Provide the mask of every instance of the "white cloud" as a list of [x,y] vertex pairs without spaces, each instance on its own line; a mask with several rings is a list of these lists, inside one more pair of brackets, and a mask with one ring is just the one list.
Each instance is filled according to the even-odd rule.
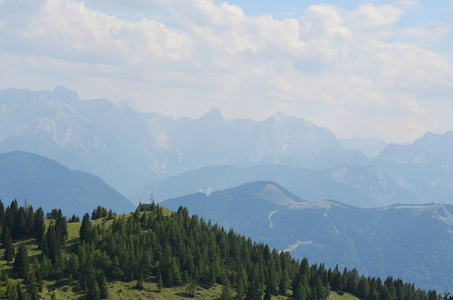
[[193,7],[198,14],[199,19],[196,20],[199,22],[206,23],[209,25],[223,26],[228,25],[238,25],[245,21],[246,17],[242,9],[237,6],[233,5],[229,5],[227,2],[223,2],[217,5],[210,0],[193,0]]
[[411,9],[415,9],[420,7],[420,1],[416,0],[400,0],[396,1],[396,3],[399,7],[400,6]]
[[353,23],[357,26],[368,28],[373,28],[386,26],[395,24],[404,14],[403,10],[395,6],[391,5],[375,6],[371,4],[365,4],[365,5],[350,13],[348,15],[349,22]]
[[345,14],[345,22],[349,27],[354,28],[355,33],[360,33],[366,35],[370,38],[375,37],[381,39],[392,35],[393,27],[401,18],[404,14],[404,11],[400,8],[393,5],[387,5],[377,6],[370,4],[366,4],[360,7],[356,10]]
[[377,59],[381,64],[381,73],[384,86],[397,88],[405,90],[420,91],[434,90],[441,87],[448,88],[453,88],[453,64],[445,56],[411,45],[394,43],[396,44],[376,43],[377,42],[368,44],[367,50],[374,51]]
[[404,36],[421,39],[430,40],[436,40],[445,38],[448,35],[453,32],[453,25],[449,25],[441,23],[434,22],[430,23],[421,24],[415,27],[406,28],[402,28],[397,31]]
[[6,32],[9,37],[9,48],[22,47],[24,51],[51,57],[59,57],[65,60],[107,64],[120,64],[126,62],[134,64],[155,62],[163,59],[177,61],[190,58],[192,47],[190,38],[173,29],[167,27],[163,24],[152,20],[143,19],[138,22],[131,22],[96,11],[89,10],[82,2],[55,0],[47,0],[25,24],[14,33]]
[[[415,138],[425,131],[439,128],[435,117],[449,109],[447,104],[442,106],[443,112],[435,106],[442,98],[445,104],[453,92],[453,58],[413,44],[388,41],[388,36],[397,39],[402,36],[446,40],[452,28],[442,23],[429,23],[400,27],[399,23],[405,16],[403,9],[418,10],[418,2],[405,0],[393,5],[375,5],[368,3],[352,11],[328,4],[313,5],[308,7],[303,15],[277,18],[270,14],[249,17],[239,6],[207,0],[177,1],[158,0],[152,1],[134,0],[130,5],[120,1],[90,0],[84,2],[73,0],[29,0],[29,5],[19,7],[14,0],[0,0],[0,38],[1,68],[8,71],[8,78],[1,80],[0,88],[19,86],[40,89],[63,85],[80,92],[82,98],[106,97],[115,101],[131,98],[145,110],[157,111],[176,116],[186,115],[197,116],[212,107],[219,107],[227,117],[248,117],[263,119],[279,110],[307,118],[316,123],[333,129],[344,136],[375,134],[380,138],[395,139],[403,136],[405,140]],[[149,15],[138,20],[130,20],[120,15],[125,8],[158,12],[164,8],[172,11],[172,22],[158,21]],[[453,122],[445,117],[444,126],[453,128]]]

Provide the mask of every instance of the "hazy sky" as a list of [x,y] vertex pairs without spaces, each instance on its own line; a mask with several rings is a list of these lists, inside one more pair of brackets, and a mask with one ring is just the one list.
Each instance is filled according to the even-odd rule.
[[314,1],[256,0],[223,2],[208,0],[21,0],[0,0],[0,88],[52,89],[60,84],[78,92],[82,99],[103,98],[116,102],[131,98],[139,110],[161,112],[168,115],[198,117],[213,107],[219,108],[226,118],[240,117],[261,120],[279,111],[304,118],[332,130],[340,137],[373,136],[391,141],[411,141],[427,131],[442,132],[453,129],[453,0],[411,1]]

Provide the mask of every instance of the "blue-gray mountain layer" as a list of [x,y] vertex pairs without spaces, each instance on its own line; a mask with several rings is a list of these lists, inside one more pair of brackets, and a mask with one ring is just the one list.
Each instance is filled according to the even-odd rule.
[[0,198],[5,204],[9,204],[12,200],[17,199],[22,206],[27,198],[27,203],[35,208],[42,207],[46,213],[54,208],[61,209],[65,215],[70,216],[74,214],[81,216],[85,213],[89,213],[99,205],[118,213],[132,212],[135,208],[132,203],[97,177],[88,173],[73,171],[47,158],[34,154],[23,152],[12,152],[0,155]]

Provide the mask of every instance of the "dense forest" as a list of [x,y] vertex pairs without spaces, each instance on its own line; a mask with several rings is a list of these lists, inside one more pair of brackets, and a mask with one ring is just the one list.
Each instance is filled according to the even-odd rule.
[[[55,280],[57,285],[71,287],[73,291],[90,299],[107,299],[109,295],[108,282],[119,281],[129,282],[134,281],[137,289],[144,289],[144,282],[157,282],[157,293],[165,287],[184,286],[186,297],[193,297],[197,287],[207,289],[219,284],[223,287],[219,299],[269,299],[273,296],[284,295],[299,300],[325,300],[333,290],[341,295],[346,292],[366,300],[437,300],[437,291],[426,291],[418,289],[413,285],[391,277],[384,279],[360,276],[356,269],[328,269],[323,265],[310,265],[307,259],[295,260],[286,252],[280,252],[264,244],[258,243],[195,216],[190,216],[187,209],[180,207],[176,213],[169,213],[157,204],[141,205],[132,214],[118,216],[110,210],[100,207],[84,215],[76,239],[68,241],[68,222],[81,222],[76,215],[68,219],[57,208],[46,214],[40,208],[35,211],[32,206],[19,207],[17,201],[13,201],[6,209],[0,200],[0,219],[3,260],[8,267],[3,267],[0,276],[2,283],[6,288],[2,297],[9,299],[40,299],[44,280]],[[26,245],[30,243],[37,245],[39,253],[31,256]]]

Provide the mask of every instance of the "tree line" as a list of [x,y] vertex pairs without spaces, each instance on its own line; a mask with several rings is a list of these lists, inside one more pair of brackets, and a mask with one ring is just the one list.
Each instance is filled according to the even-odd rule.
[[[328,269],[322,264],[310,265],[307,259],[295,260],[288,252],[280,252],[262,243],[258,243],[196,216],[190,216],[186,208],[180,207],[176,213],[165,214],[163,208],[153,202],[149,205],[140,205],[133,214],[120,216],[101,207],[83,216],[79,233],[79,240],[67,248],[67,221],[60,210],[53,210],[46,216],[50,219],[46,228],[42,208],[34,211],[32,207],[19,207],[16,200],[5,209],[0,201],[0,223],[2,230],[2,244],[5,249],[4,260],[13,264],[10,272],[3,270],[0,277],[7,287],[4,297],[11,299],[38,299],[45,279],[56,280],[62,284],[70,284],[75,292],[85,293],[87,299],[108,299],[108,281],[135,281],[137,289],[144,289],[144,282],[155,281],[158,291],[165,287],[185,286],[187,296],[195,296],[196,287],[209,288],[216,284],[222,285],[221,299],[269,299],[273,296],[285,295],[297,300],[326,300],[332,290],[341,293],[347,292],[365,300],[437,300],[437,291],[424,291],[400,280],[389,277],[384,281],[378,278],[360,276],[356,269]],[[17,243],[17,250],[13,246],[13,241],[33,240],[43,252],[31,262],[24,242]],[[11,282],[10,277],[22,280],[22,284]],[[102,219],[95,223],[92,219]],[[70,220],[76,220],[74,215]]]

